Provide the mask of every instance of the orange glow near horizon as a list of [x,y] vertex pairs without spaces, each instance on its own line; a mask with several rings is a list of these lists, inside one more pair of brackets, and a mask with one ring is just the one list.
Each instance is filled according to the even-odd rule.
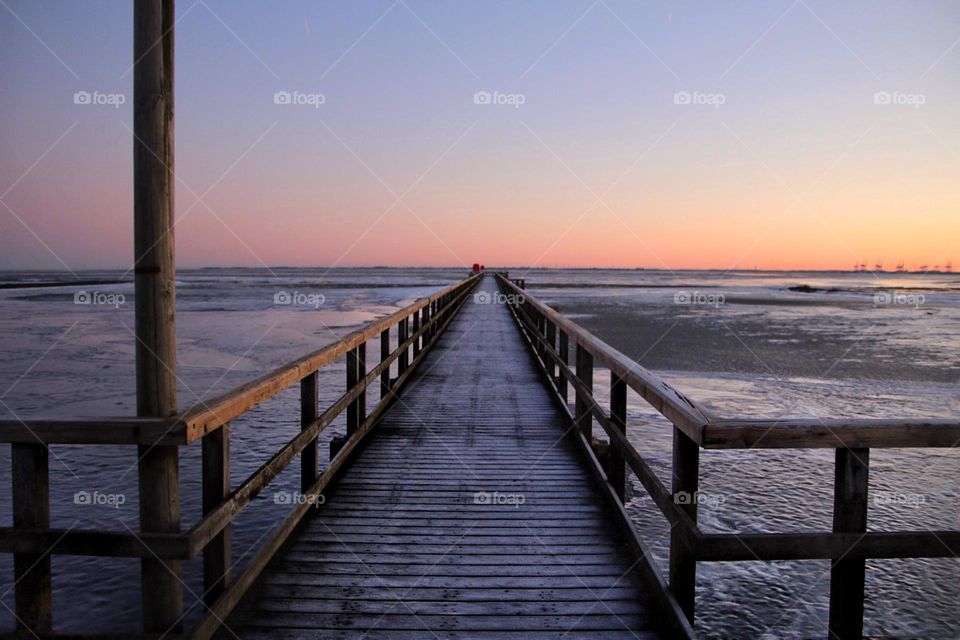
[[[178,10],[176,112],[176,247],[179,266],[467,266],[472,264],[559,267],[762,269],[850,269],[857,263],[914,269],[951,263],[960,271],[960,136],[954,107],[960,102],[954,8],[879,0],[882,7],[865,13],[827,2],[788,9],[761,2],[738,12],[699,4],[661,9],[636,3],[617,5],[622,22],[600,6],[584,14],[572,4],[546,12],[518,6],[416,4],[419,16],[449,45],[445,48],[407,12],[360,3],[265,11],[214,0],[231,30],[207,12]],[[0,138],[0,269],[129,268],[132,258],[130,11],[14,2],[19,15],[62,56],[54,58],[22,25],[11,20],[1,26],[0,50],[9,61],[0,107],[6,118]],[[75,91],[115,92],[127,97],[121,108],[74,103]],[[275,104],[276,91],[323,92],[322,106]],[[523,95],[522,106],[476,103],[478,90]],[[685,104],[675,97],[685,92],[723,96],[722,105]],[[883,94],[923,98],[920,105],[878,100]],[[639,45],[631,29],[658,55]],[[313,29],[303,32],[304,10]]]

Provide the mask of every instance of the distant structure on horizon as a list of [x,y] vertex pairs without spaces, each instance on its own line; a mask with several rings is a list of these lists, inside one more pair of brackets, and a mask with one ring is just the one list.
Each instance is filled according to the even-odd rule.
[[[936,264],[931,267],[926,264],[920,264],[916,268],[911,270],[905,266],[905,261],[900,260],[895,268],[895,273],[940,273],[949,274],[953,273],[953,266],[952,261],[948,261],[942,265]],[[884,263],[883,260],[876,262],[872,270],[868,269],[868,263],[864,261],[855,262],[852,268],[852,272],[862,273],[870,271],[876,273],[888,273],[884,269]]]

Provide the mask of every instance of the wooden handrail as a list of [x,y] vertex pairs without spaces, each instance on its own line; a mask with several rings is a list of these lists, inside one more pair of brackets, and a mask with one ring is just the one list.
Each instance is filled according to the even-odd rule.
[[[575,427],[576,441],[584,447],[637,550],[638,560],[654,581],[662,581],[623,506],[623,466],[632,470],[664,517],[672,524],[670,539],[670,571],[668,607],[679,606],[693,622],[697,561],[750,561],[831,559],[830,636],[857,638],[862,630],[865,559],[884,558],[957,557],[960,553],[960,531],[867,532],[866,527],[869,448],[952,447],[960,440],[960,421],[935,419],[718,419],[643,368],[626,366],[620,353],[543,303],[503,275],[497,277],[502,291],[513,296],[505,299],[551,389]],[[699,449],[790,448],[836,448],[833,532],[713,534],[704,532],[697,526],[697,499],[699,484]],[[627,438],[625,386],[633,389],[673,424],[673,487],[668,490]],[[605,411],[593,394],[594,361],[611,370],[610,409]],[[597,420],[609,437],[610,449],[603,469],[590,446],[593,420]],[[569,365],[571,341],[576,347],[576,370]],[[571,411],[567,389],[574,390],[575,406]]]
[[601,340],[579,325],[530,295],[510,280],[498,274],[499,282],[511,293],[551,322],[558,330],[566,334],[574,345],[578,345],[592,355],[595,361],[626,381],[627,385],[635,391],[663,415],[680,428],[692,439],[699,443],[702,437],[702,429],[710,422],[703,408],[679,392],[655,374]]
[[[501,275],[501,283],[518,296],[593,355],[594,359],[617,375],[623,376],[631,388],[702,447],[710,449],[790,448],[903,448],[954,447],[960,439],[960,420],[887,418],[882,419],[836,418],[823,419],[814,417],[781,419],[749,418],[717,418],[698,403],[676,390],[654,373],[642,367],[574,322],[535,298]],[[538,341],[546,341],[546,336],[538,335]],[[682,420],[676,420],[678,412]]]
[[481,276],[477,274],[450,286],[435,294],[421,299],[405,308],[370,323],[346,335],[337,342],[281,366],[216,398],[198,404],[187,410],[179,421],[185,427],[187,442],[193,442],[212,430],[266,401],[313,372],[336,360],[358,346],[380,335],[382,331],[396,325],[403,319],[416,314],[429,305],[469,283],[475,284]]
[[[213,609],[193,636],[200,637],[217,624],[217,612],[229,611],[306,512],[310,504],[294,504],[292,512],[239,577],[231,579],[230,525],[238,513],[300,454],[304,493],[322,491],[397,396],[483,275],[475,274],[346,335],[342,340],[284,365],[215,399],[200,403],[173,419],[125,418],[0,420],[0,442],[11,442],[19,453],[20,475],[14,497],[15,508],[24,515],[10,527],[0,528],[0,552],[13,553],[21,565],[25,560],[57,554],[144,558],[150,560],[187,560],[204,553],[204,599]],[[203,518],[185,533],[154,533],[50,528],[46,511],[35,506],[46,504],[46,470],[32,463],[32,453],[52,444],[85,444],[188,445],[199,440],[203,442]],[[301,413],[301,431],[233,490],[229,485],[229,422],[296,383],[301,383]],[[316,380],[316,371],[343,356],[360,353],[369,339],[381,339],[380,361],[370,368],[358,367],[359,376],[348,377],[348,389],[323,412],[316,412],[316,393],[303,381]],[[318,434],[349,407],[356,405],[359,423],[322,473],[317,472],[316,447]],[[48,591],[49,563],[38,563],[19,584],[16,610],[39,620],[50,615],[49,605],[35,611],[36,594]],[[368,415],[362,402],[369,386],[379,381],[381,399]],[[389,347],[390,327],[397,325],[398,345],[391,351]],[[389,377],[392,363],[397,362],[397,378]],[[410,317],[415,319],[413,332],[408,331]]]

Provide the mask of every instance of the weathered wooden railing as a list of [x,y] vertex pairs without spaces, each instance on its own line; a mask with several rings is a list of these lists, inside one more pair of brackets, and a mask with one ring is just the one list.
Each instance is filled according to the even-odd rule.
[[[464,302],[481,276],[474,275],[354,332],[338,341],[170,419],[0,420],[0,442],[12,444],[13,490],[13,527],[0,528],[0,552],[14,553],[17,626],[28,637],[52,631],[51,554],[62,554],[176,560],[190,560],[203,553],[203,596],[208,612],[189,637],[210,638],[312,505],[309,497],[320,495],[356,446],[378,420]],[[48,458],[50,445],[67,444],[96,445],[111,444],[183,446],[202,442],[202,519],[185,532],[159,533],[50,528]],[[229,422],[298,382],[300,386],[300,432],[234,489],[230,488]],[[292,511],[236,578],[231,575],[231,522],[299,453],[301,460],[301,493],[308,499],[294,502]],[[321,413],[318,406],[318,371],[344,356],[346,360],[346,392]],[[347,436],[322,472],[318,470],[317,436],[346,409]],[[380,363],[367,370],[367,341],[380,339]],[[379,379],[381,400],[368,413],[365,390]],[[396,327],[398,346],[391,351],[390,333]],[[171,492],[179,492],[178,482],[169,482]],[[390,376],[393,361],[396,377]]]
[[[626,466],[633,472],[671,526],[669,569],[669,604],[679,604],[687,618],[693,622],[697,561],[751,561],[831,559],[829,637],[858,638],[862,636],[865,559],[947,557],[955,559],[960,555],[960,531],[867,532],[867,483],[870,448],[953,447],[960,441],[960,420],[806,420],[718,419],[652,373],[528,293],[518,282],[498,273],[499,286],[540,365],[578,429],[578,440],[592,459],[648,573],[648,578],[666,585],[623,508]],[[699,449],[828,448],[836,449],[833,524],[832,532],[715,534],[702,532],[697,523],[697,497],[699,489]],[[672,488],[668,489],[626,437],[627,389],[637,393],[673,424]],[[609,410],[605,410],[593,393],[594,366],[606,367],[611,375]],[[603,469],[590,448],[594,419],[602,426],[610,441],[609,455]],[[573,386],[575,401],[572,413],[568,403],[568,386]],[[575,365],[570,363],[570,348],[575,349]]]

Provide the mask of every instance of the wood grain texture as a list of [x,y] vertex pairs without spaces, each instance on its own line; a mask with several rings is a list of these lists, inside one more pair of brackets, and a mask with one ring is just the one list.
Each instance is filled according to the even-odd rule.
[[[580,454],[566,433],[571,423],[556,408],[530,359],[516,357],[523,349],[521,338],[505,306],[468,301],[364,445],[326,493],[325,504],[309,514],[229,619],[221,637],[288,637],[292,638],[349,637],[368,631],[368,637],[530,637],[534,634],[604,637],[662,637],[662,623],[627,549],[605,511]],[[490,277],[479,285],[490,293],[495,285]]]

